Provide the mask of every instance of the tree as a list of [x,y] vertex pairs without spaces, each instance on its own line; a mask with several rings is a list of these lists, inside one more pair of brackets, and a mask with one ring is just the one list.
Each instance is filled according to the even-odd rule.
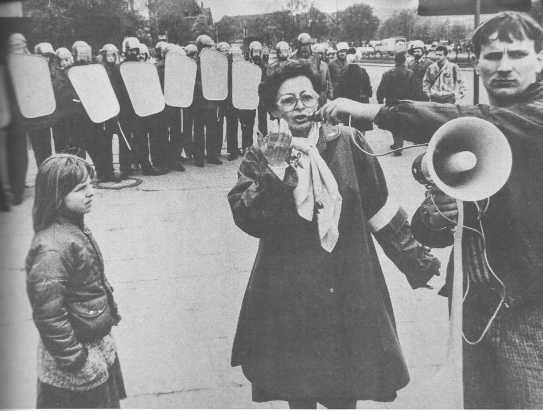
[[330,20],[328,16],[315,7],[311,7],[308,12],[309,22],[309,32],[313,38],[325,38],[329,37],[331,29]]
[[285,5],[285,9],[289,11],[292,15],[299,15],[305,13],[307,13],[312,5],[308,0],[287,0],[286,4]]
[[417,15],[415,10],[407,10],[407,9],[395,13],[381,24],[378,31],[378,38],[384,38],[398,36],[406,37],[409,40],[417,39],[429,43],[436,40],[443,40],[460,41],[466,38],[471,30],[469,25],[457,23],[451,25],[449,19],[421,17]]
[[219,39],[219,41],[225,41],[230,42],[237,39],[242,38],[243,32],[241,25],[237,23],[237,21],[231,17],[225,15],[220,21],[216,23],[216,27]]
[[414,10],[401,10],[401,11],[394,13],[391,17],[384,21],[380,28],[379,27],[378,37],[383,38],[399,36],[404,36],[409,40],[413,38],[416,31],[417,21],[418,17]]
[[449,33],[449,37],[448,39],[454,42],[460,42],[466,39],[469,35],[471,31],[466,25],[456,23],[450,27]]
[[175,43],[182,44],[186,44],[193,39],[191,31],[192,26],[191,21],[187,18],[183,17],[183,18],[173,15],[166,15],[158,18],[158,33],[165,33],[168,37],[168,41]]
[[270,14],[270,21],[276,33],[279,33],[276,37],[276,42],[280,40],[290,41],[294,39],[299,33],[299,31],[295,25],[294,25],[292,16],[289,11],[279,11]]
[[373,38],[379,26],[379,19],[373,13],[372,7],[364,4],[356,4],[349,7],[340,13],[339,24],[342,28],[343,37],[350,40],[367,41]]
[[208,23],[208,19],[206,15],[201,14],[197,16],[191,28],[191,32],[193,37],[194,38],[202,34],[206,34],[214,38],[214,32],[213,28]]
[[70,47],[75,40],[85,40],[96,50],[106,43],[120,44],[123,36],[127,34],[135,34],[136,30],[144,25],[143,19],[135,13],[130,11],[125,0],[28,0],[24,2],[24,16],[34,18],[35,22],[30,33],[26,33],[30,42],[49,41],[56,47]]
[[200,8],[195,0],[148,0],[149,13],[150,17],[150,26],[155,37],[160,33],[167,33],[169,41],[184,44],[193,39],[191,30],[196,17],[201,12]]

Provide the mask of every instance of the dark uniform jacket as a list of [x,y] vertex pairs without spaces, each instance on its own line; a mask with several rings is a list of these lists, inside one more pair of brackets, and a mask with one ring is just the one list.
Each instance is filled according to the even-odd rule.
[[328,66],[332,83],[333,95],[336,99],[338,95],[337,92],[338,88],[345,70],[348,64],[346,60],[341,61],[336,58],[329,63]]
[[[351,128],[335,127],[326,131],[322,129],[317,147],[336,179],[343,200],[339,228],[339,240],[332,253],[325,252],[320,245],[317,223],[303,220],[297,213],[292,192],[297,182],[295,168],[288,167],[283,181],[270,169],[262,153],[255,147],[250,149],[240,165],[238,182],[228,195],[235,223],[247,233],[260,239],[258,251],[242,305],[233,349],[232,366],[241,365],[246,376],[253,384],[253,400],[260,401],[311,398],[345,398],[393,401],[397,390],[409,383],[408,371],[401,352],[391,303],[372,237],[372,232],[388,256],[403,270],[413,288],[422,286],[438,272],[439,262],[413,239],[405,213],[389,199],[383,172],[377,160],[358,151],[351,142]],[[366,150],[370,150],[359,132],[354,131]]]
[[415,100],[426,101],[428,100],[428,96],[423,93],[422,85],[424,76],[428,67],[432,64],[431,60],[425,57],[423,57],[418,61],[414,59],[407,63],[407,68],[413,71],[415,78],[415,84],[416,95],[413,99]]
[[[532,302],[540,304],[543,298],[543,84],[536,82],[506,108],[482,104],[471,106],[402,101],[396,105],[382,108],[375,120],[379,127],[391,130],[401,128],[406,139],[419,143],[427,142],[438,128],[447,121],[461,116],[475,116],[489,121],[498,127],[506,136],[511,146],[513,157],[512,171],[508,181],[502,189],[490,198],[487,211],[483,215],[482,224],[486,237],[489,262],[505,285],[508,305]],[[452,244],[452,234],[449,230],[431,231],[425,223],[423,209],[419,209],[413,220],[414,231],[421,242],[432,247],[444,247]],[[466,302],[476,309],[494,309],[501,288],[494,281],[490,285],[469,291],[472,297]],[[464,246],[464,273],[481,265],[482,249],[466,231]],[[466,225],[477,225],[473,203],[465,203]],[[484,209],[487,203],[483,201],[481,205]]]
[[387,105],[396,102],[399,100],[416,99],[417,95],[417,85],[413,71],[409,70],[404,66],[400,66],[387,71],[383,75],[377,90],[377,97],[378,103],[382,104],[385,101]]
[[62,218],[35,235],[29,252],[26,259],[27,291],[32,308],[33,318],[43,343],[47,350],[54,358],[61,369],[76,369],[86,363],[87,351],[82,343],[100,339],[109,333],[112,326],[117,324],[120,319],[112,294],[113,289],[105,277],[103,259],[99,249],[90,231],[74,219]]

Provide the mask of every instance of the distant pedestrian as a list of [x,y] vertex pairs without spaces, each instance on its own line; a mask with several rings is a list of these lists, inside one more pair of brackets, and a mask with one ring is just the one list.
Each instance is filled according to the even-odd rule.
[[426,70],[433,62],[425,56],[425,47],[423,41],[417,40],[419,41],[414,41],[409,45],[408,52],[413,57],[407,64],[407,68],[413,71],[415,78],[415,89],[416,93],[413,97],[413,100],[426,101],[429,99],[423,94],[422,83]]
[[38,348],[38,369],[37,408],[120,408],[120,400],[126,398],[122,374],[115,344],[110,332],[112,327],[120,322],[120,318],[112,293],[113,289],[105,277],[103,259],[97,244],[91,233],[84,224],[84,217],[90,210],[93,198],[91,182],[95,171],[88,162],[76,156],[68,154],[56,154],[43,161],[36,176],[33,222],[35,234],[26,261],[27,291],[32,310],[32,318],[40,336]]
[[[415,74],[406,67],[406,58],[405,53],[397,53],[395,56],[395,66],[393,69],[386,71],[383,75],[377,90],[377,99],[379,104],[384,103],[388,105],[394,104],[400,100],[413,99],[417,96],[417,84]],[[393,135],[394,142],[390,149],[397,149],[403,147],[403,138],[398,132],[394,132]],[[397,151],[394,155],[401,155],[402,151]]]
[[349,48],[347,42],[341,42],[336,45],[337,51],[336,58],[329,62],[329,67],[330,75],[332,83],[333,94],[334,98],[338,98],[337,92],[339,84],[348,64],[346,59],[347,53]]
[[[369,98],[372,96],[373,92],[369,76],[365,69],[355,63],[351,63],[346,66],[339,83],[336,89],[334,89],[335,98],[342,97],[363,103],[369,103]],[[373,127],[371,122],[354,120],[351,125],[353,127],[363,132],[372,129]]]
[[447,57],[448,51],[447,46],[437,46],[435,53],[437,61],[431,64],[427,69],[423,79],[423,91],[430,101],[441,103],[456,103],[457,100],[463,98],[464,92],[464,86],[461,75],[460,70],[458,65],[449,61]]

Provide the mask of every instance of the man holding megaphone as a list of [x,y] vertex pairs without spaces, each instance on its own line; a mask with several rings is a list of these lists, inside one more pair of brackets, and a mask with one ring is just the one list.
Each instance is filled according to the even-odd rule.
[[[415,214],[412,226],[418,240],[427,246],[442,247],[451,245],[458,212],[456,199],[467,201],[463,208],[465,214],[464,237],[462,242],[463,270],[469,289],[465,290],[463,334],[465,341],[463,350],[464,404],[465,408],[543,408],[543,85],[537,79],[542,67],[543,28],[529,16],[514,12],[502,12],[490,18],[476,29],[472,41],[477,60],[477,70],[487,91],[490,103],[471,106],[405,101],[386,107],[337,99],[326,104],[320,111],[325,120],[337,120],[349,116],[373,121],[381,128],[393,131],[401,129],[407,139],[419,143],[429,143],[426,159],[421,162],[422,174],[436,186],[427,193],[427,199]],[[448,275],[446,291],[450,291],[452,275]],[[510,176],[507,169],[511,162],[512,152],[512,166]]]

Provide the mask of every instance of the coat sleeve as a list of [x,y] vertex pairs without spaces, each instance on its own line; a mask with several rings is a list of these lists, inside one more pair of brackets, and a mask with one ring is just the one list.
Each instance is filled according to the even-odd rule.
[[425,72],[422,83],[422,89],[423,95],[427,97],[428,99],[431,95],[431,88],[433,81],[431,77],[431,72],[430,67],[428,67]]
[[282,225],[290,224],[297,215],[292,192],[297,184],[297,174],[291,166],[287,167],[283,181],[271,170],[263,154],[256,147],[251,147],[242,161],[238,173],[238,180],[236,184],[228,194],[228,198],[235,224],[249,235],[260,238],[273,230],[277,230]]
[[376,93],[377,100],[379,104],[383,104],[385,95],[386,95],[387,74],[385,72],[382,77],[378,87]]
[[66,286],[68,274],[61,256],[57,251],[43,251],[38,254],[29,268],[27,278],[27,291],[32,309],[33,320],[39,332],[43,344],[55,360],[60,368],[68,370],[75,370],[83,366],[88,355],[87,351],[78,340],[69,319],[65,303]]
[[330,72],[330,71],[329,67],[328,70],[326,72],[326,80],[327,98],[329,99],[333,99],[334,95],[333,85]]
[[368,73],[367,72],[364,68],[361,68],[362,86],[362,96],[360,96],[369,102],[369,98],[373,96],[373,91]]
[[459,117],[472,116],[487,120],[495,125],[507,136],[532,136],[543,128],[540,117],[541,105],[534,103],[523,105],[514,105],[506,108],[486,105],[484,104],[468,105],[443,104],[428,102],[419,102],[403,100],[396,104],[381,108],[374,121],[380,128],[392,131],[396,129],[402,130],[405,139],[418,143],[427,143],[438,128],[448,121]]
[[[412,288],[424,287],[429,280],[435,275],[439,275],[440,264],[438,259],[431,254],[428,248],[423,246],[415,240],[406,213],[389,195],[383,172],[377,159],[363,154],[353,147],[358,180],[361,192],[362,204],[372,232],[387,256],[405,275]],[[371,152],[371,149],[359,133],[359,143],[364,150]]]

